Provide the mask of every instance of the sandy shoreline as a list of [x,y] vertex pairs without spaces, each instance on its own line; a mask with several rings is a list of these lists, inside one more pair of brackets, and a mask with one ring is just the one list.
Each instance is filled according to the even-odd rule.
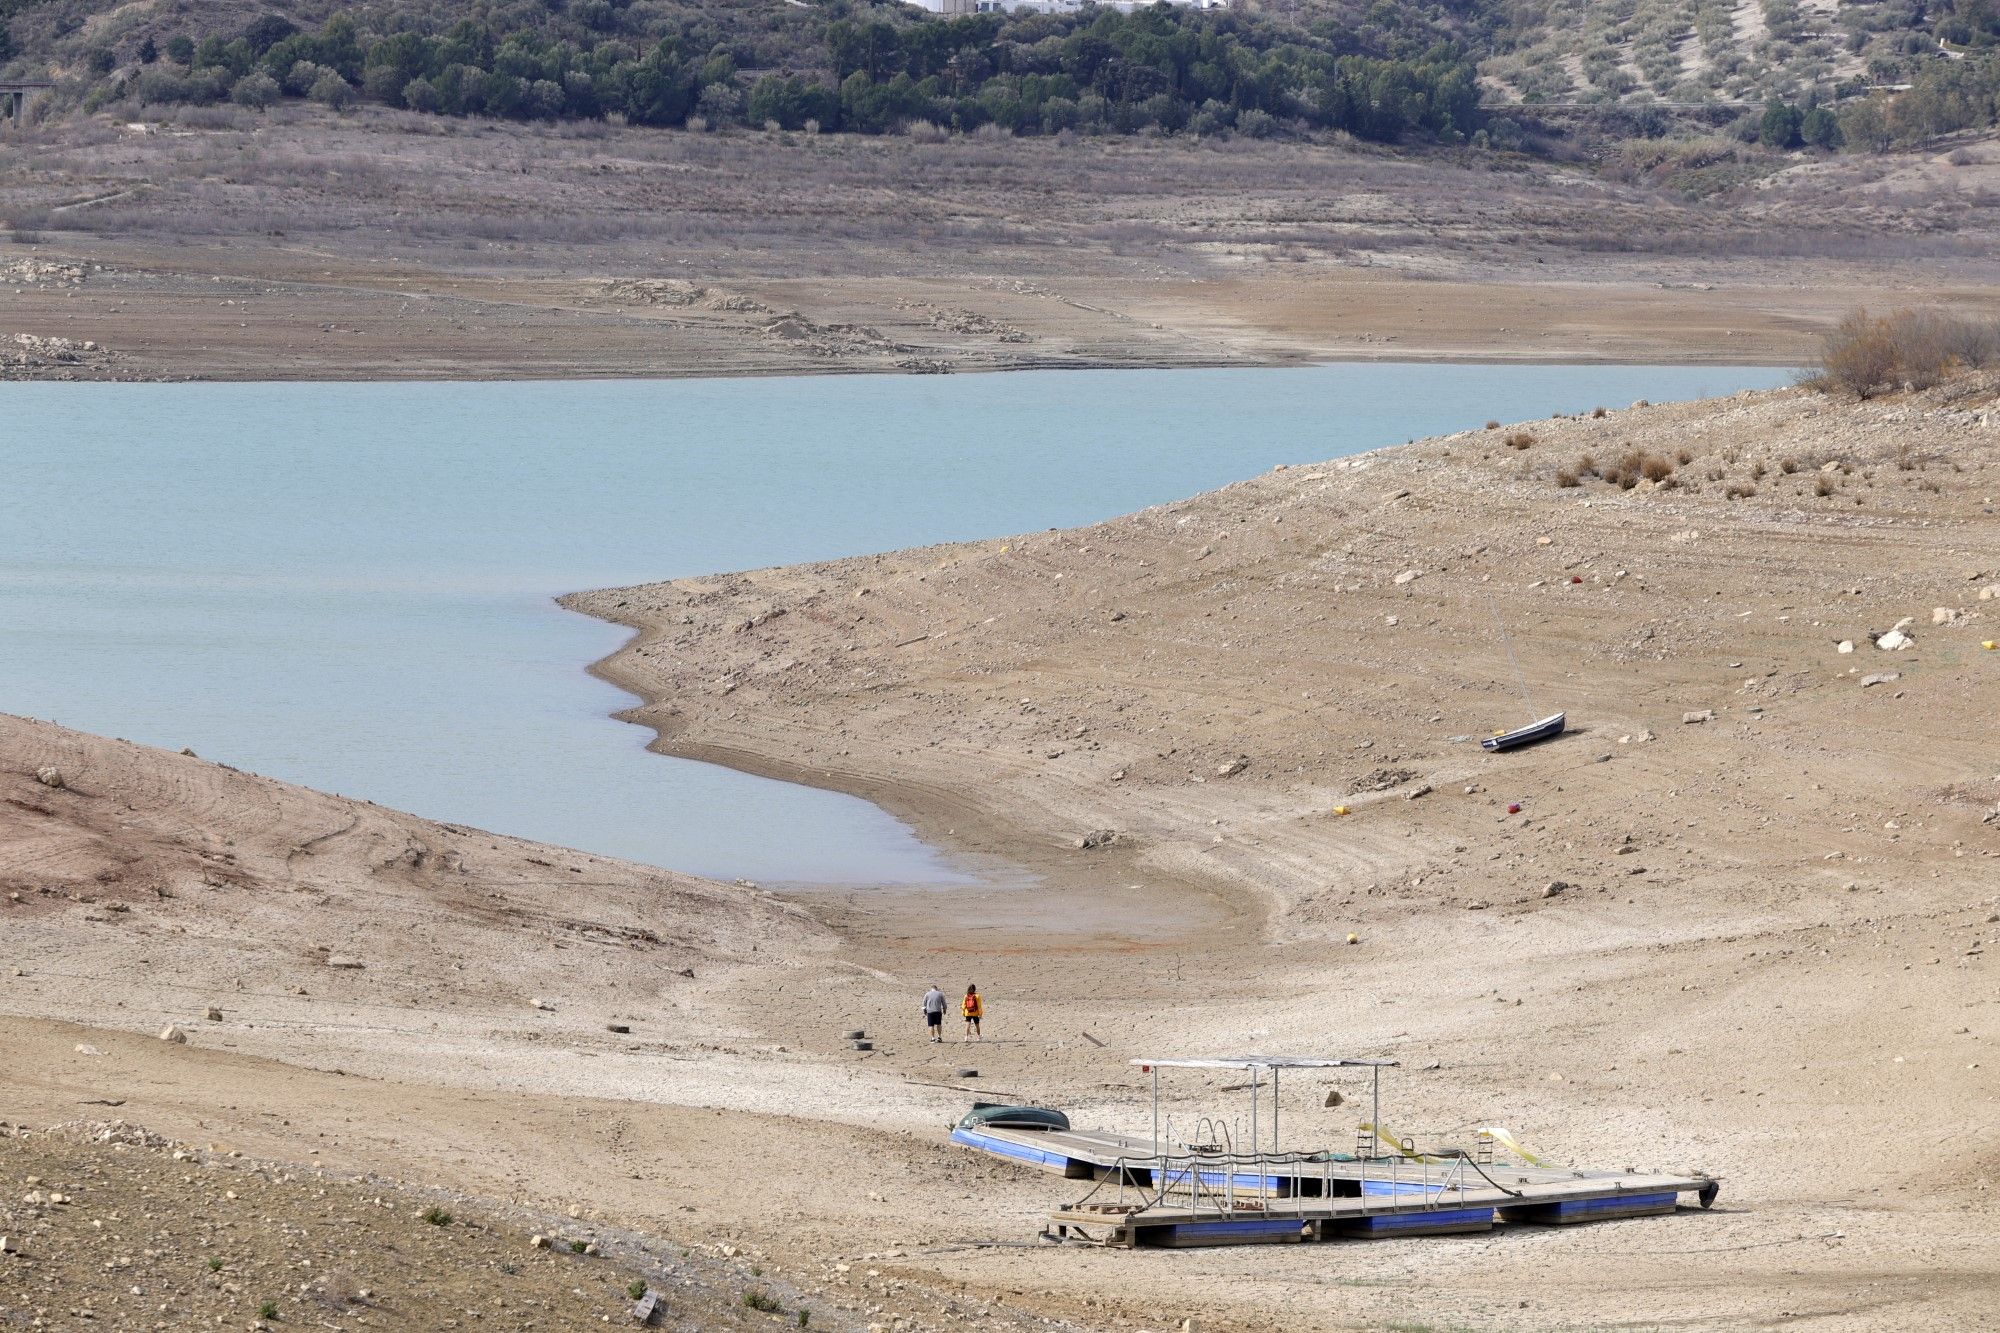
[[[639,631],[600,671],[653,703],[624,715],[661,731],[658,748],[866,794],[937,840],[1025,850],[1059,900],[1139,882],[1148,927],[1174,920],[1173,895],[1199,886],[1232,915],[1178,933],[1225,970],[1260,958],[1264,1014],[1289,1013],[1272,984],[1365,992],[1375,975],[1414,1031],[1454,1031],[1465,1076],[1528,1118],[1568,1105],[1567,1133],[1616,1124],[1674,1159],[1725,1170],[1769,1229],[1781,1186],[1845,1197],[1855,1186],[1921,1229],[1926,1197],[1987,1217],[1987,1188],[1866,1151],[1877,1061],[1928,1069],[1899,1102],[1958,1124],[1994,1094],[1973,1053],[1990,1005],[1914,966],[1982,967],[1989,909],[1993,779],[1957,738],[1996,687],[1975,642],[1987,606],[1964,600],[2000,574],[1978,560],[1997,448],[1989,389],[1922,404],[1845,407],[1793,392],[1528,424],[1524,451],[1485,431],[1292,470],[1090,528],[589,594],[564,600]],[[1501,761],[1450,742],[1518,709],[1478,600],[1490,588],[1526,645],[1531,689],[1568,700],[1582,730],[1545,750]],[[1681,447],[1687,489],[1564,493],[1552,476],[1579,456]],[[1929,612],[1951,604],[1916,658],[1870,650],[1860,628]],[[1873,726],[1926,731],[1898,766],[1858,770],[1846,760],[1891,745]],[[1594,1314],[1644,1319],[1662,1311],[1607,1273]],[[1713,1323],[1761,1322],[1777,1313],[1767,1278]],[[1870,1327],[1866,1303],[1825,1292],[1815,1316]],[[1294,1019],[1238,1029],[1237,1045],[1314,1031]],[[1823,695],[1835,688],[1896,710],[1878,724]],[[1711,1080],[1756,1097],[1749,1118],[1715,1105]],[[1367,1018],[1344,1039],[1372,1054],[1392,1030]],[[910,928],[901,906],[842,926],[854,946],[885,917]],[[1732,1016],[1774,1009],[1787,1025],[1752,1036]],[[1316,689],[1338,665],[1331,706],[1281,703]],[[1962,1149],[1990,1164],[2000,1145],[1976,1134]],[[1518,986],[1537,1006],[1527,1028],[1510,1011]],[[1109,849],[1076,850],[1094,828],[1118,833]],[[2000,1275],[1982,1267],[1962,1291],[1992,1291]],[[1336,943],[1351,928],[1366,941],[1359,961]],[[1428,966],[1437,956],[1467,958],[1469,975]],[[1813,725],[1824,709],[1843,722],[1838,739]],[[1803,847],[1788,832],[1801,816],[1815,829]],[[1868,830],[1849,809],[1893,814]],[[1927,712],[1902,711],[1912,679]],[[1046,893],[1017,909],[1061,912]],[[1498,933],[1509,964],[1480,948]],[[1843,634],[1868,658],[1832,651]],[[949,909],[926,922],[950,936]]]
[[[945,847],[1023,868],[1033,879],[973,889],[750,892],[425,821],[37,723],[0,724],[0,847],[15,887],[0,983],[0,1086],[18,1123],[115,1114],[160,1132],[268,1159],[460,1190],[503,1208],[595,1218],[734,1264],[724,1284],[778,1271],[814,1305],[813,1327],[1161,1329],[1357,1329],[1412,1322],[1499,1330],[1681,1323],[1953,1330],[1976,1324],[1995,1297],[1990,986],[1996,786],[1981,737],[1995,702],[1992,491],[2000,460],[1992,386],[1852,407],[1789,391],[1529,423],[1293,468],[1088,528],[578,595],[564,602],[638,631],[599,671],[647,701],[627,716],[662,733],[658,748],[871,797]],[[1143,1128],[1145,1090],[1128,1059],[1255,1048],[1396,1057],[1386,1105],[1400,1131],[1445,1144],[1496,1120],[1563,1162],[1716,1172],[1726,1183],[1714,1213],[1432,1242],[1152,1254],[1024,1248],[1070,1186],[951,1149],[942,1130],[975,1095],[1036,1098],[1104,1128]],[[1465,739],[1519,709],[1483,600],[1490,592],[1515,635],[1532,690],[1571,708],[1576,734],[1518,757],[1486,757]],[[992,1041],[930,1046],[914,1000],[931,979],[988,993]],[[1610,468],[1626,448],[1688,452],[1680,488],[1555,483],[1586,451]],[[1304,1145],[1351,1143],[1354,1109],[1323,1104],[1340,1082],[1287,1084],[1286,1123]],[[1173,1090],[1178,1118],[1231,1107],[1222,1077]],[[1908,615],[1917,648],[1889,654],[1865,638]],[[1938,1128],[1935,1153],[1905,1150],[1911,1116]]]

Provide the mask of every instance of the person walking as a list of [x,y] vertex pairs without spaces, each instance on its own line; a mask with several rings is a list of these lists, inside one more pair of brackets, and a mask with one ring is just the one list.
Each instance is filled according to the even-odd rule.
[[961,1004],[961,1009],[966,1025],[966,1040],[983,1040],[980,1028],[983,1015],[983,1002],[974,984],[969,984]]
[[934,981],[922,999],[922,1008],[931,1041],[935,1043],[942,1043],[941,1026],[946,1007],[946,996]]

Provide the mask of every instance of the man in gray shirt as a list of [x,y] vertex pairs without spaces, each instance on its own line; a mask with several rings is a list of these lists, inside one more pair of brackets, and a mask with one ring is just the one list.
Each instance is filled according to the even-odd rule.
[[942,1020],[946,1010],[946,996],[934,981],[922,1000],[922,1007],[931,1040],[942,1043],[941,1028]]

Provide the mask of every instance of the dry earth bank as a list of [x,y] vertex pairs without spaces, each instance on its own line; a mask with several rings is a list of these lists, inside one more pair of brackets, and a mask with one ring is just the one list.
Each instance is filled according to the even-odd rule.
[[89,119],[0,137],[0,208],[16,244],[0,255],[0,375],[74,378],[471,378],[1259,364],[1345,357],[1801,363],[1825,327],[1852,305],[1991,304],[2000,282],[1990,197],[2000,181],[2000,153],[1990,143],[1802,166],[1706,201],[1565,167],[1485,155],[1395,156],[1353,145],[1122,140],[1014,141],[699,134],[453,121],[374,109],[343,118],[290,106],[263,116],[226,107],[133,126]]

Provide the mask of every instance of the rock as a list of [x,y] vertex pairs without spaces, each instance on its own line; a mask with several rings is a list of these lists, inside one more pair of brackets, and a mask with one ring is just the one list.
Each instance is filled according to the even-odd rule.
[[1430,783],[1421,783],[1405,794],[1405,800],[1415,800],[1431,793],[1433,789]]
[[360,960],[349,956],[339,955],[329,955],[326,960],[326,965],[332,968],[354,970],[363,969],[364,963]]
[[872,1051],[874,1048],[874,1043],[869,1040],[856,1040],[850,1043],[853,1050],[858,1051]]
[[975,1068],[965,1067],[961,1067],[954,1070],[954,1076],[961,1079],[976,1079],[979,1075],[979,1071]]
[[1395,585],[1406,585],[1415,581],[1423,576],[1422,570],[1410,569],[1395,575],[1392,581]]
[[1223,777],[1235,776],[1246,770],[1250,762],[1247,756],[1240,756],[1235,759],[1219,766],[1217,770],[1217,775]]
[[1115,830],[1095,830],[1077,839],[1073,845],[1080,850],[1090,850],[1115,845],[1119,836]]
[[209,1006],[205,1012],[205,1017],[207,1021],[214,1022],[220,1022],[223,1018],[223,1014],[220,1008],[213,1006]]
[[19,1249],[18,1243],[10,1236],[0,1236],[0,1254],[9,1254],[18,1253]]
[[1977,596],[1978,600],[1985,601],[2000,599],[2000,584],[1990,584],[1979,589]]
[[1552,537],[1546,535],[1536,536],[1535,543],[1539,546],[1548,546],[1552,544]]
[[165,1042],[177,1044],[186,1044],[187,1038],[186,1033],[177,1026],[170,1025],[160,1032],[159,1039]]
[[545,998],[537,997],[530,1000],[531,1007],[541,1011],[553,1012],[556,1007],[552,1001]]
[[529,1244],[531,1248],[546,1250],[550,1248],[551,1243],[548,1237],[540,1234],[530,1236]]
[[1891,630],[1875,640],[1875,648],[1884,651],[1900,651],[1912,645],[1914,641],[1910,636],[1898,630]]
[[66,780],[60,769],[53,766],[43,766],[36,771],[36,779],[40,784],[51,788],[60,789],[66,787]]
[[1400,617],[1393,615],[1385,616],[1385,624],[1390,627],[1394,627],[1400,625]]
[[1566,881],[1554,880],[1546,884],[1540,895],[1544,898],[1553,898],[1560,895],[1570,887]]
[[79,1043],[74,1048],[77,1053],[87,1056],[100,1057],[105,1054],[100,1048],[88,1043]]
[[594,1257],[601,1253],[600,1247],[594,1242],[589,1242],[585,1246],[582,1252],[584,1255]]
[[629,1034],[632,1030],[630,1024],[618,1023],[608,1023],[606,1026],[607,1031],[617,1034]]
[[1850,654],[1856,649],[1852,640],[1844,640],[1837,644],[1836,651],[1841,654]]
[[1466,910],[1473,911],[1477,911],[1486,910],[1490,905],[1485,900],[1473,899],[1467,901],[1464,905]]
[[1863,689],[1900,680],[1900,672],[1884,672],[1871,674],[1862,678],[1860,684]]
[[1683,724],[1700,724],[1714,720],[1716,715],[1712,709],[1684,711],[1682,718]]
[[189,747],[182,747],[178,753],[185,757],[198,757],[193,749]]

